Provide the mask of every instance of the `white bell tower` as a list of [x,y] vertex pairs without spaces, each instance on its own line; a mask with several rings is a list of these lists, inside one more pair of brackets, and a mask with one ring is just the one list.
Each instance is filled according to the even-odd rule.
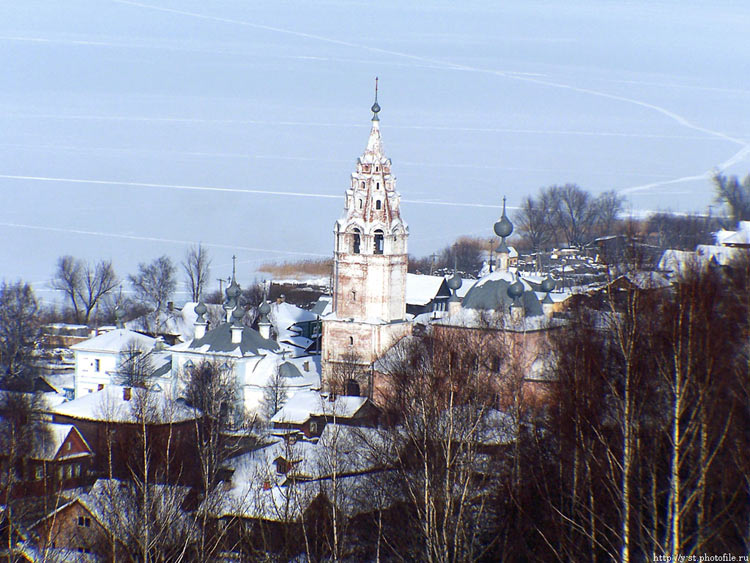
[[346,191],[344,213],[334,226],[334,268],[333,313],[324,319],[322,357],[324,378],[330,377],[337,364],[355,362],[363,367],[368,366],[397,340],[409,332],[410,324],[405,321],[406,312],[405,295],[408,257],[407,252],[408,227],[400,217],[400,196],[395,189],[395,179],[391,171],[391,161],[384,154],[379,125],[380,106],[377,101],[377,78],[371,129],[366,148],[357,161],[350,186]]

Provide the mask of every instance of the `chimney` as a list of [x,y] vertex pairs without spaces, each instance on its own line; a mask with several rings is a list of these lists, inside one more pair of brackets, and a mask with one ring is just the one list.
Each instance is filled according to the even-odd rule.
[[132,388],[130,387],[124,387],[123,390],[123,400],[126,401],[130,401],[132,397]]
[[271,486],[270,481],[266,480],[264,481],[262,486],[264,491],[267,491],[271,489]]
[[104,384],[98,384],[97,389],[99,391],[103,390],[104,388]]
[[194,339],[200,339],[204,337],[206,332],[207,326],[207,322],[196,322],[194,325]]
[[231,327],[231,340],[232,344],[237,344],[241,343],[242,339],[243,326],[238,326],[233,324]]
[[271,323],[267,321],[263,322],[258,322],[258,330],[262,338],[267,339],[271,339]]

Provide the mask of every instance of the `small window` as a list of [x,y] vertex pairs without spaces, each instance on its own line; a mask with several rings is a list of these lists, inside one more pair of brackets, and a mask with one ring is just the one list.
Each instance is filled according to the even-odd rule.
[[63,477],[63,471],[62,467],[58,467],[56,471],[56,473],[58,481],[62,481]]
[[376,200],[376,209],[380,210],[382,206],[381,200]]
[[78,519],[78,526],[84,526],[84,520],[85,520],[83,516],[79,516]]
[[376,189],[378,190],[380,189],[380,185],[378,181],[376,184]]
[[361,249],[361,241],[359,229],[354,229],[353,242],[353,253],[358,254],[360,253]]
[[383,254],[384,248],[384,236],[383,231],[376,229],[374,239],[374,254]]
[[72,466],[70,465],[65,465],[64,469],[65,479],[71,479],[72,477]]
[[98,372],[100,371],[100,361],[101,360],[97,359],[95,361],[95,371]]
[[38,465],[35,469],[35,479],[38,480],[42,480],[43,478],[43,467]]
[[311,434],[317,434],[318,430],[318,426],[317,422],[311,422],[309,426],[309,430]]
[[75,464],[74,467],[74,477],[78,478],[81,474],[81,468],[80,464]]
[[349,346],[353,346],[354,344],[354,340],[352,336],[350,336],[349,339]]
[[71,451],[72,449],[72,442],[68,441],[65,445],[65,450],[67,451]]
[[84,526],[88,528],[89,527],[91,526],[91,519],[87,517],[85,519]]
[[359,203],[359,208],[362,209],[363,207],[363,202],[360,198]]
[[364,189],[365,189],[366,185],[365,187],[365,183],[363,180],[361,183],[361,188]]
[[352,301],[356,301],[356,290],[352,290]]

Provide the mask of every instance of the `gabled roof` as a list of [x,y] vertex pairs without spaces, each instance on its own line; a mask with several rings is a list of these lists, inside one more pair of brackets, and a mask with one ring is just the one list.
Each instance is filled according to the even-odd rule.
[[[37,451],[32,453],[32,459],[51,461],[57,459],[69,459],[75,457],[91,455],[93,453],[89,445],[74,425],[70,424],[50,423],[46,423],[44,429],[47,432],[41,432],[42,443],[37,445]],[[62,446],[71,433],[76,434],[86,447],[89,452],[78,452],[59,455]]]
[[406,304],[411,305],[424,306],[431,302],[445,286],[444,290],[449,294],[450,292],[447,287],[444,276],[419,275],[408,273],[406,281]]
[[70,348],[76,351],[103,352],[110,353],[118,353],[128,346],[133,342],[141,348],[145,350],[150,350],[154,347],[155,339],[129,329],[115,329],[92,338],[73,345]]

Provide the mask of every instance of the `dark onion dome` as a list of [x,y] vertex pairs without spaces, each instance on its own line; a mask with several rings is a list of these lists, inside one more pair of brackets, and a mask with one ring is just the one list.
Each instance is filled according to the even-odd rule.
[[371,108],[371,110],[374,114],[378,114],[381,109],[381,108],[376,100]]
[[207,310],[207,306],[201,301],[195,306],[194,310],[198,318],[196,319],[200,322],[204,321],[203,320],[203,316],[206,314]]
[[548,277],[541,282],[540,287],[541,291],[544,292],[548,293],[552,291],[555,287],[555,282],[552,278]]
[[449,288],[455,292],[462,286],[462,278],[454,272],[454,274],[447,280],[447,284]]
[[514,283],[510,284],[507,289],[507,293],[510,298],[514,300],[518,299],[524,292],[524,287],[521,281],[518,278]]
[[261,304],[258,309],[259,314],[263,316],[267,316],[270,313],[271,309],[270,305],[265,299]]
[[235,325],[241,325],[242,323],[242,319],[243,319],[245,315],[245,310],[240,307],[236,307],[232,313],[232,319]]
[[226,299],[228,300],[224,302],[223,307],[225,311],[234,310],[237,306],[235,299]]
[[507,217],[506,212],[506,201],[503,197],[503,209],[501,217],[494,225],[494,231],[496,235],[503,238],[507,237],[511,235],[513,231],[513,225]]
[[233,277],[231,284],[227,287],[226,294],[227,298],[234,299],[240,295],[241,291],[240,288]]

